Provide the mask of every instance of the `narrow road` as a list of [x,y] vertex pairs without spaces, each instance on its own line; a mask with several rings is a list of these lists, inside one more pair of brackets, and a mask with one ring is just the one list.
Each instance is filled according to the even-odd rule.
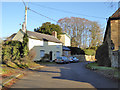
[[115,81],[113,81],[98,74],[85,68],[85,66],[87,62],[80,62],[78,63],[62,64],[58,64],[46,65],[46,67],[41,69],[40,71],[35,71],[29,72],[27,76],[26,76],[22,79],[17,82],[17,83],[12,86],[12,88],[94,88],[92,87],[99,88],[118,88],[118,83]]

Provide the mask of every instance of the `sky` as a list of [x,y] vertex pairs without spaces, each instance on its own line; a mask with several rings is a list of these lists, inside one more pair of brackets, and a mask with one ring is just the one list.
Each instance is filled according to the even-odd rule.
[[[34,31],[34,28],[36,28],[42,25],[42,23],[49,22],[56,24],[55,20],[56,21],[57,21],[62,18],[69,17],[78,17],[87,19],[92,21],[96,21],[102,26],[100,27],[105,27],[107,23],[107,20],[104,18],[109,18],[118,8],[118,3],[116,2],[113,3],[114,7],[110,7],[110,2],[29,2],[27,3],[25,2],[28,7],[33,10],[41,14],[50,18],[54,19],[55,21],[49,19],[45,17],[39,15],[29,10],[28,9],[27,16],[27,30],[32,31]],[[2,23],[2,27],[0,31],[2,33],[1,36],[2,37],[7,37],[13,34],[18,32],[18,30],[22,28],[22,24],[24,21],[25,11],[25,7],[23,3],[24,2],[4,2],[0,3],[0,5],[2,10],[1,13],[2,13],[2,17],[1,21]],[[71,12],[72,13],[67,13],[67,12]],[[98,17],[102,17],[103,18],[100,18]],[[91,17],[92,16],[93,16],[95,17]]]

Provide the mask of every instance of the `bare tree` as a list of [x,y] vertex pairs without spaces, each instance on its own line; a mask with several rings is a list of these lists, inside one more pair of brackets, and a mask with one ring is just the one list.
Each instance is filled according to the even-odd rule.
[[75,47],[77,47],[86,48],[90,46],[90,47],[98,45],[101,43],[101,39],[103,35],[102,36],[103,32],[102,34],[103,30],[99,27],[101,26],[96,22],[93,22],[83,18],[75,17],[70,17],[72,18],[65,17],[67,18],[63,18],[59,20],[58,21],[59,24],[62,28],[64,33],[65,32],[69,34],[71,38],[71,43],[72,41],[71,45]]

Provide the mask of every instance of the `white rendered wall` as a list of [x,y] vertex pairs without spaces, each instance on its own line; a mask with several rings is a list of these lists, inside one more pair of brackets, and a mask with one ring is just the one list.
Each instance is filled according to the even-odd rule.
[[71,46],[71,42],[69,37],[66,35],[65,36],[65,46]]
[[29,44],[28,42],[29,50],[30,50],[35,46],[43,46],[43,41],[34,39],[29,38]]
[[48,45],[62,45],[62,43],[58,43],[52,42],[48,42]]

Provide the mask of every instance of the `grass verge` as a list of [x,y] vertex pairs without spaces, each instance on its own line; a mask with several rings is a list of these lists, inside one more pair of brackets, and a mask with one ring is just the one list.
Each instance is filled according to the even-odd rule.
[[110,77],[111,78],[120,80],[120,70],[119,72],[118,68],[111,67],[99,66],[98,65],[96,62],[92,62],[94,63],[89,63],[86,65],[86,69],[87,68],[91,70],[93,70],[106,76],[106,77]]

